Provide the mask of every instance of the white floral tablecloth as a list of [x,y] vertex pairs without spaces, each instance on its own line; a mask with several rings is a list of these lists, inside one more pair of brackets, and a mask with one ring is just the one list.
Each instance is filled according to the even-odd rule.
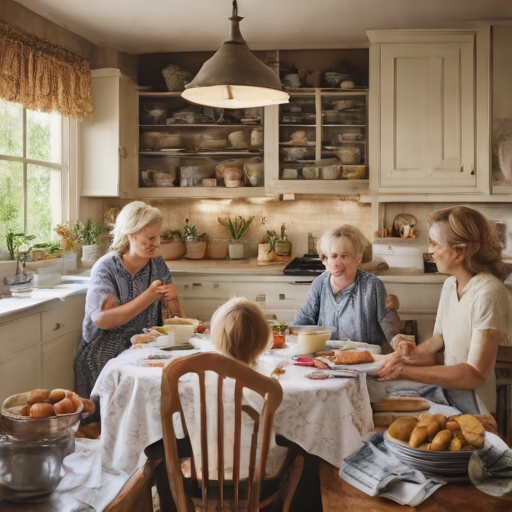
[[[344,458],[362,447],[362,437],[373,429],[371,406],[364,375],[360,378],[334,378],[323,380],[310,380],[304,376],[314,370],[310,367],[286,366],[286,373],[280,376],[279,381],[283,389],[283,400],[275,416],[274,428],[275,432],[298,444],[309,453],[316,455],[337,467],[341,466]],[[100,401],[102,424],[102,467],[131,473],[146,460],[143,449],[162,438],[160,411],[161,381],[162,369],[144,366],[143,359],[159,350],[149,348],[126,351],[107,363],[100,375],[92,392],[92,397]],[[280,360],[290,359],[295,349],[292,347],[288,350],[271,351],[262,356],[260,363],[272,370]],[[197,350],[173,352],[173,357],[182,357],[200,350],[203,341],[193,338],[191,342]]]

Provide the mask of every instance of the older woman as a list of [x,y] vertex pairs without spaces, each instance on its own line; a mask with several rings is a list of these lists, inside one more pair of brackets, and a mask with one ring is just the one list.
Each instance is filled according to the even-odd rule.
[[[406,379],[458,390],[475,390],[477,406],[481,413],[496,412],[496,385],[494,369],[498,345],[512,345],[512,302],[503,282],[511,271],[501,260],[501,246],[494,226],[478,211],[465,207],[454,207],[432,213],[429,218],[429,250],[440,272],[450,275],[442,289],[433,337],[417,347],[399,337],[392,341],[397,351],[389,357],[379,372],[381,381]],[[444,365],[437,365],[437,354],[444,351]]]
[[358,268],[362,260],[364,248],[367,242],[363,234],[352,225],[343,225],[325,233],[319,241],[317,247],[318,252],[327,270],[313,281],[304,304],[297,313],[294,320],[294,325],[318,325],[335,328],[332,339],[355,341],[381,345],[393,338],[400,330],[400,322],[396,311],[386,308],[386,290],[382,282],[375,276]]
[[125,206],[118,216],[114,231],[114,239],[110,252],[98,260],[91,270],[90,286],[87,295],[82,340],[78,347],[74,362],[75,378],[75,390],[81,397],[89,397],[98,376],[106,362],[130,346],[130,338],[144,328],[162,324],[162,310],[164,305],[164,315],[183,316],[178,300],[177,290],[172,283],[170,272],[163,258],[159,255],[160,235],[162,216],[159,210],[137,200]]

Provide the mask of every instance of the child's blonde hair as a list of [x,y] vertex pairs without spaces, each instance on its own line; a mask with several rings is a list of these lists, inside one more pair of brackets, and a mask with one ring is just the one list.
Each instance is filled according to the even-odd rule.
[[238,297],[230,300],[216,310],[212,318],[211,327],[211,334],[212,342],[222,354],[249,365],[255,363],[258,356],[270,347],[272,336],[272,330],[261,309],[255,304],[242,297]]

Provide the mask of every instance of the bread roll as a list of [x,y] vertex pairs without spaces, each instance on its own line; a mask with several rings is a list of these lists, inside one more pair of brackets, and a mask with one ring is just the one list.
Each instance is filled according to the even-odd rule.
[[437,433],[430,445],[430,451],[443,451],[447,450],[453,438],[452,431],[445,429]]
[[81,398],[81,400],[83,404],[83,412],[86,413],[93,413],[95,410],[95,403],[90,400]]
[[29,414],[31,418],[43,418],[48,417],[55,416],[55,412],[52,404],[44,403],[34,403],[30,409],[30,413]]
[[406,417],[400,418],[391,424],[388,430],[389,435],[395,439],[403,441],[409,441],[411,434],[415,428],[417,424],[417,418],[413,416],[408,416]]
[[23,407],[20,412],[21,416],[29,416],[30,410],[32,406],[31,405],[27,405]]
[[447,421],[446,425],[446,429],[452,430],[452,431],[456,430],[460,430],[460,425],[455,421]]
[[460,430],[454,430],[452,431],[453,435],[453,439],[450,443],[449,448],[450,451],[461,451],[467,444],[467,443]]
[[71,399],[68,398],[64,398],[64,399],[54,404],[55,413],[58,415],[66,414],[70,414],[75,412],[75,407]]
[[422,427],[417,426],[413,431],[410,438],[409,443],[409,445],[413,448],[417,448],[421,445],[427,441],[428,437],[427,429]]
[[52,390],[49,396],[51,403],[55,403],[59,402],[65,398],[66,398],[66,390],[60,389],[54,389],[56,390]]
[[427,432],[428,440],[431,442],[439,431],[441,430],[439,423],[436,419],[436,415],[431,414],[427,413],[422,415],[418,419],[418,428],[425,428]]
[[86,438],[93,439],[97,439],[101,434],[101,423],[97,422],[86,425],[82,429],[82,431]]
[[485,442],[485,430],[483,425],[478,419],[471,415],[467,414],[468,415],[461,415],[456,418],[457,423],[460,425],[462,433],[467,442],[475,448],[478,449],[483,449]]
[[43,402],[49,398],[49,394],[48,390],[44,389],[35,389],[29,393],[27,402],[30,405]]
[[446,429],[447,420],[446,416],[445,416],[441,414],[436,414],[435,413],[434,418],[438,423],[440,427],[440,430],[442,430]]

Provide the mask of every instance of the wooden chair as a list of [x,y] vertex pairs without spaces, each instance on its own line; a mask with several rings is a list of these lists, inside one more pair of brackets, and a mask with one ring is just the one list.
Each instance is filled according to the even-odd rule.
[[[276,380],[264,376],[238,362],[215,353],[201,353],[178,359],[170,363],[163,371],[162,384],[161,411],[166,462],[170,487],[178,512],[189,512],[193,510],[229,510],[253,512],[280,498],[283,512],[289,511],[304,465],[304,457],[290,450],[276,490],[267,499],[261,500],[260,491],[264,483],[265,469],[273,428],[274,415],[282,400],[282,388]],[[177,447],[173,419],[175,413],[179,414],[185,436],[188,432],[178,390],[178,379],[188,373],[196,373],[199,378],[200,406],[201,467],[201,479],[199,483],[193,457],[191,457],[191,470],[192,492],[186,495]],[[205,371],[213,371],[218,375],[217,402],[217,419],[218,481],[209,481],[208,442],[206,418],[208,405],[206,401]],[[234,420],[233,474],[231,482],[224,479],[224,405],[222,401],[223,384],[226,377],[235,381],[234,404],[235,415]],[[254,422],[249,454],[249,477],[244,480],[240,480],[242,412],[248,414]],[[243,388],[249,389],[259,394],[265,401],[261,413],[249,406],[242,404]],[[246,500],[241,499],[239,487],[242,481],[248,488]],[[257,461],[257,441],[260,428],[262,429],[260,457]],[[226,499],[227,494],[233,492],[233,500]]]

